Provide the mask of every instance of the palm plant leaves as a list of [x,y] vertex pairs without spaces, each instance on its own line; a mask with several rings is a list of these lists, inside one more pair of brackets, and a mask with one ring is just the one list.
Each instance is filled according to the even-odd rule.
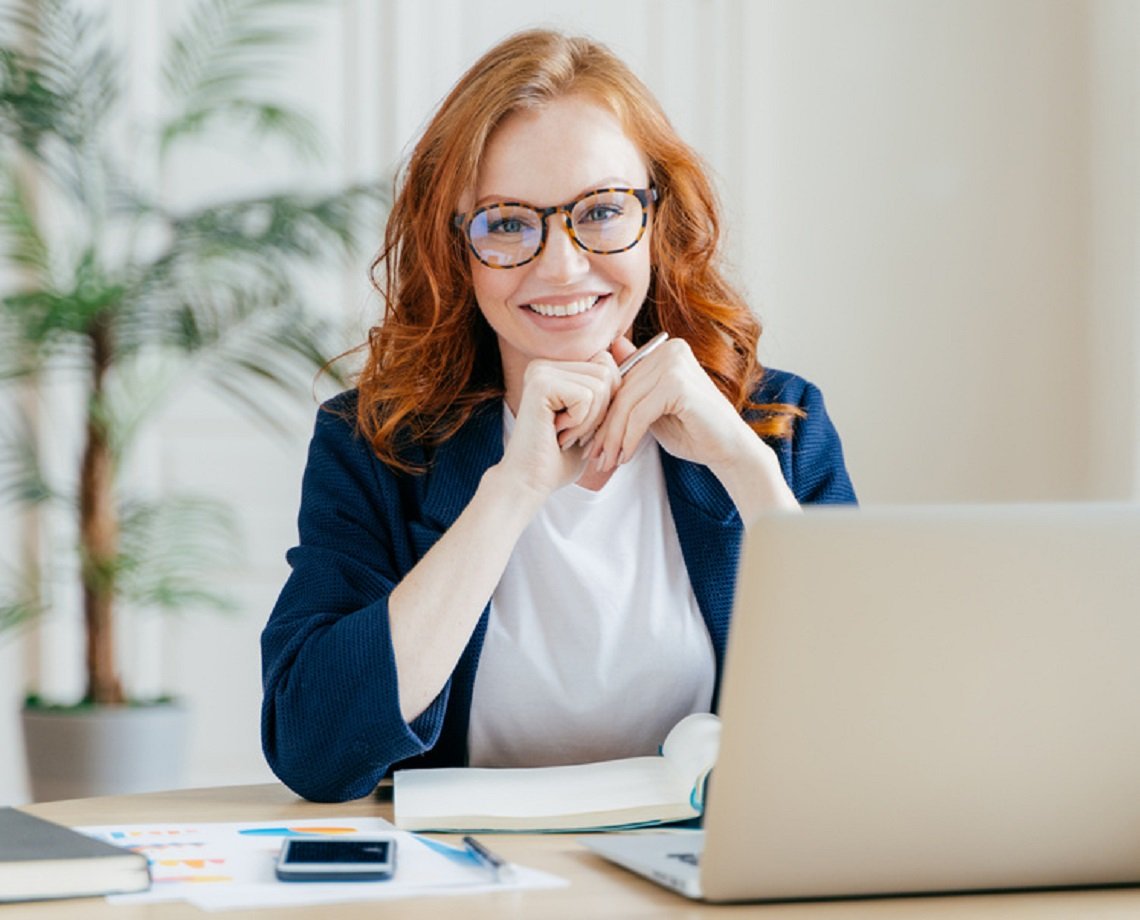
[[362,200],[380,197],[379,185],[374,184],[356,184],[331,194],[315,195],[279,194],[216,204],[173,219],[171,224],[176,237],[171,248],[174,254],[187,250],[201,254],[229,255],[241,250],[241,255],[266,253],[275,256],[300,256],[312,258],[330,255],[330,247],[340,249],[353,243]]
[[[122,117],[119,59],[100,19],[72,0],[0,0],[0,243],[12,283],[0,293],[0,382],[70,371],[85,391],[85,424],[118,469],[143,426],[180,390],[196,381],[207,382],[257,418],[274,419],[267,391],[306,389],[331,352],[332,329],[306,312],[297,291],[298,271],[352,250],[359,230],[384,201],[379,184],[361,184],[321,193],[279,192],[171,210],[147,174],[115,158],[122,149],[150,151],[159,161],[178,144],[204,135],[221,122],[240,123],[287,141],[293,153],[311,154],[317,134],[310,119],[272,97],[266,78],[288,61],[285,53],[304,35],[295,14],[321,0],[195,0],[170,43],[161,74],[168,103],[158,124],[129,126]],[[175,499],[158,506],[120,497],[114,506],[118,546],[79,549],[88,588],[160,607],[222,603],[201,573],[231,557],[211,551],[232,544],[218,528],[226,519],[219,506]],[[79,508],[75,482],[55,491],[35,465],[34,439],[15,430],[0,446],[0,479],[9,499],[24,503],[52,499]],[[36,605],[19,597],[0,604],[0,628],[34,612]],[[111,143],[111,126],[132,131],[130,144]]]
[[85,374],[92,363],[92,332],[112,315],[124,295],[124,287],[119,281],[105,277],[97,265],[94,251],[88,248],[80,256],[72,271],[71,286],[67,289],[33,286],[0,298],[0,342],[5,348],[5,355],[0,360],[0,380],[35,376],[48,362]]
[[9,571],[9,576],[4,580],[16,586],[12,596],[0,602],[0,633],[25,625],[43,613],[43,605],[36,593],[34,585],[30,580],[27,573]]
[[279,133],[292,141],[301,150],[315,154],[317,133],[311,120],[291,107],[261,97],[265,73],[284,64],[283,51],[303,37],[301,29],[283,24],[290,7],[312,6],[312,0],[206,0],[187,16],[180,32],[174,36],[163,66],[164,87],[175,106],[176,114],[162,125],[160,140],[163,150],[182,135],[199,132],[211,122],[222,119],[246,123],[262,134]]
[[[0,299],[0,344],[21,343],[24,347],[4,347],[0,378],[31,375],[46,361],[66,354],[81,366],[92,359],[94,327],[103,326],[104,359],[117,366],[149,347],[197,354],[211,349],[234,357],[233,371],[279,386],[298,378],[272,354],[280,349],[313,371],[324,366],[327,332],[311,321],[301,322],[288,291],[296,263],[317,261],[351,248],[365,201],[379,201],[379,185],[360,184],[322,195],[279,194],[208,204],[184,214],[169,213],[123,178],[127,171],[79,157],[75,162],[98,169],[104,215],[127,222],[119,237],[168,240],[165,248],[143,260],[135,252],[115,266],[97,238],[63,256],[64,266],[52,265],[51,243],[43,239],[27,190],[16,168],[5,169],[0,188],[0,232],[11,262],[26,268],[29,285]],[[71,9],[67,0],[24,0],[4,16],[3,36],[30,36],[37,55],[25,61],[11,46],[0,50],[4,60],[19,63],[23,77],[12,80],[13,124],[43,127],[27,131],[29,153],[38,154],[42,137],[52,133],[71,144],[85,145],[116,96],[111,52],[89,36],[99,33],[92,20]],[[265,64],[282,61],[281,52],[298,38],[297,30],[281,25],[283,12],[313,4],[313,0],[202,0],[189,12],[166,61],[163,74],[171,92],[182,96],[188,106],[163,135],[169,141],[205,126],[204,118],[224,113],[264,76]],[[86,100],[80,109],[94,118],[90,125],[70,111],[67,95]],[[95,76],[87,98],[77,91],[86,76]],[[231,339],[255,343],[245,352],[230,345]],[[280,284],[253,283],[249,278],[284,278]],[[256,312],[277,312],[277,322],[250,315]],[[238,381],[228,388],[245,396],[245,383]],[[30,85],[36,92],[16,92]]]
[[153,323],[149,329],[135,328],[132,332],[149,338],[145,352],[151,360],[120,361],[110,374],[103,402],[104,422],[116,455],[122,456],[144,424],[167,404],[171,397],[195,381],[205,381],[253,419],[284,433],[285,428],[270,411],[264,397],[268,388],[291,394],[327,361],[332,329],[305,313],[290,286],[281,280],[231,279],[222,282],[216,274],[205,285],[188,278],[183,286],[171,286],[162,309],[135,319]]
[[[119,366],[136,354],[153,348],[167,356],[164,379],[129,389],[147,394],[144,405],[137,397],[111,430],[120,432],[117,442],[127,439],[143,420],[189,377],[204,378],[256,419],[275,425],[275,417],[266,414],[258,389],[265,385],[286,391],[324,367],[334,349],[329,325],[306,314],[289,279],[293,263],[330,257],[355,244],[363,203],[380,200],[379,186],[367,183],[317,197],[282,194],[214,205],[170,219],[170,245],[162,257],[144,269],[116,310],[114,342]],[[343,382],[338,372],[330,368],[332,379]]]
[[27,412],[13,406],[6,416],[0,429],[0,503],[28,506],[43,504],[58,497],[45,475],[41,461],[39,443],[35,428]]
[[[9,506],[19,504],[26,507],[40,505],[57,498],[46,478],[40,460],[39,445],[34,426],[28,414],[13,402],[7,409],[0,423],[0,505]],[[39,588],[40,573],[31,564],[19,568],[9,565],[1,566],[3,590],[0,594],[0,634],[23,625],[38,616],[44,610]]]
[[[152,214],[163,220],[171,241],[161,256],[143,268],[136,285],[140,298],[189,283],[207,274],[225,281],[235,273],[263,277],[289,278],[294,264],[329,258],[354,248],[364,217],[384,199],[379,183],[366,183],[319,195],[278,194],[210,204],[184,214]],[[122,314],[125,320],[131,314],[130,304]]]
[[[109,47],[103,21],[66,0],[20,0],[0,14],[0,34],[4,38],[6,65],[4,103],[17,118],[4,120],[18,128],[15,135],[28,142],[23,146],[31,152],[35,149],[34,141],[55,134],[74,146],[99,137],[107,115],[119,97],[119,78],[116,60]],[[21,53],[16,48],[27,48]]]
[[231,611],[234,605],[224,593],[207,587],[215,573],[232,562],[238,541],[236,523],[230,509],[218,502],[198,497],[181,496],[158,501],[131,501],[120,510],[121,544],[114,572],[115,586],[119,595],[145,609],[157,609],[173,612],[188,606],[206,606],[222,611]]
[[3,41],[0,99],[0,132],[14,139],[20,148],[47,168],[54,180],[91,208],[101,208],[102,191],[99,180],[102,156],[99,145],[109,114],[120,98],[120,76],[115,55],[107,42],[102,20],[77,8],[68,0],[22,0],[0,15],[0,31]]
[[15,161],[9,159],[0,160],[0,242],[12,264],[20,269],[41,286],[50,284],[51,267],[48,247],[40,232],[28,190],[17,178]]

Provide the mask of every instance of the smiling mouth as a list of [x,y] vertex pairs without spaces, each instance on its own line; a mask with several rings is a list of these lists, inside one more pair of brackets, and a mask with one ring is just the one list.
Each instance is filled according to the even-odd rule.
[[573,316],[586,312],[594,307],[605,295],[595,295],[581,298],[572,302],[561,304],[547,304],[537,303],[524,305],[529,309],[542,316]]

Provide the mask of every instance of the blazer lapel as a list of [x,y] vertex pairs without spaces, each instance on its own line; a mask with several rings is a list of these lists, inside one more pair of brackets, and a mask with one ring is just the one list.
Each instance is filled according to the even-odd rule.
[[503,457],[502,401],[494,400],[478,408],[458,432],[439,447],[428,461],[429,469],[422,477],[423,496],[421,503],[423,524],[440,535],[450,527],[475,494],[483,473]]
[[722,485],[707,467],[679,459],[661,450],[662,462],[670,505],[693,591],[709,630],[716,658],[717,673],[713,704],[716,708],[733,605],[737,571],[744,530],[738,511]]

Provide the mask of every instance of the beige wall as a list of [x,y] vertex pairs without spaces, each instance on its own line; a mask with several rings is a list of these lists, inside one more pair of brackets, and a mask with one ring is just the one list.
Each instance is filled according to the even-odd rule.
[[865,501],[919,501],[1077,498],[1088,488],[1082,470],[1089,428],[1083,407],[1088,369],[1086,275],[1089,51],[1087,9],[1078,3],[1004,2],[905,3],[894,2],[774,4],[754,13],[754,31],[764,43],[756,56],[757,120],[748,137],[764,155],[746,202],[759,213],[757,258],[772,262],[758,289],[778,359],[820,380],[842,425],[856,482]]
[[1089,338],[1089,382],[1085,407],[1090,415],[1090,448],[1086,457],[1086,477],[1090,497],[1140,496],[1140,167],[1140,4],[1132,0],[1106,0],[1091,7],[1089,19],[1089,196],[1086,207],[1088,232],[1084,241]]
[[[323,117],[336,143],[327,162],[306,172],[264,162],[244,176],[312,181],[374,173],[389,168],[462,68],[500,35],[539,22],[590,32],[616,48],[658,93],[682,134],[707,157],[723,193],[733,270],[767,325],[762,358],[819,382],[845,442],[855,482],[865,502],[1140,498],[1140,255],[1137,174],[1140,5],[1131,0],[589,0],[570,5],[546,0],[346,0],[312,19],[312,54],[297,58],[291,91]],[[146,446],[139,476],[153,488],[213,489],[238,503],[246,526],[246,555],[223,579],[242,598],[244,614],[228,621],[197,615],[126,642],[142,686],[160,686],[188,697],[196,717],[188,781],[195,784],[265,780],[258,739],[258,632],[286,572],[282,555],[295,538],[294,517],[312,406],[293,407],[294,436],[275,441],[207,400],[189,398]],[[76,650],[74,623],[66,616],[43,630],[46,641],[0,647],[0,749],[0,803],[25,795],[13,715],[27,670],[66,694]],[[364,261],[348,274],[314,280],[314,300],[358,330],[375,312],[362,281]],[[147,75],[152,34],[173,7],[145,0],[108,0],[131,43],[134,75]],[[241,180],[241,152],[223,150],[181,168],[176,195],[222,174]],[[144,88],[136,91],[139,108],[154,104]]]

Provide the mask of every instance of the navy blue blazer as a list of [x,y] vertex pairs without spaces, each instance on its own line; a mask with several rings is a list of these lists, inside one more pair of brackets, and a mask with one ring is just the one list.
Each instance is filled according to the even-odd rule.
[[[409,458],[428,467],[423,475],[404,474],[380,462],[353,428],[354,391],[327,402],[318,415],[303,480],[298,544],[286,554],[292,570],[261,637],[263,678],[262,739],[266,759],[277,776],[300,796],[317,801],[339,801],[366,796],[394,768],[465,765],[473,684],[490,612],[485,609],[454,672],[433,703],[410,724],[401,717],[387,609],[389,593],[449,527],[472,498],[484,472],[503,454],[501,401],[482,406],[452,438],[434,450],[413,448]],[[743,531],[742,521],[724,487],[707,468],[660,452],[669,501],[692,587],[712,639],[719,689]],[[800,503],[855,502],[840,443],[817,387],[791,374],[768,370],[754,401],[790,403],[805,410],[790,439],[771,441],[788,484]]]

